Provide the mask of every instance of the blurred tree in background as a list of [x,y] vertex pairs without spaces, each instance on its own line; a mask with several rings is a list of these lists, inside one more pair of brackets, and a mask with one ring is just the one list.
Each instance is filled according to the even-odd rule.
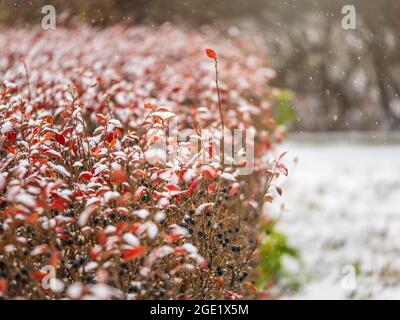
[[[59,25],[81,22],[102,26],[121,22],[130,23],[163,23],[169,21],[193,27],[204,25],[212,25],[224,32],[244,32],[263,35],[269,54],[271,64],[278,73],[274,85],[290,89],[297,94],[293,102],[298,118],[293,124],[293,128],[299,130],[387,130],[400,129],[400,0],[369,1],[357,0],[348,1],[290,0],[220,0],[136,0],[132,1],[122,0],[80,0],[61,1],[39,0],[35,1],[0,1],[0,22],[9,26],[30,26],[41,23],[41,5],[54,4],[58,12]],[[348,4],[354,5],[356,9],[357,25],[356,30],[344,30],[340,22],[344,16],[341,12],[343,6]]]

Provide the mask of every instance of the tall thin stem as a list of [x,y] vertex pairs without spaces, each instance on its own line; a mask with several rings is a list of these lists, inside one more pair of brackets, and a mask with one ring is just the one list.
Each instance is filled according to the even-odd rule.
[[225,162],[224,151],[224,146],[225,148],[224,141],[224,132],[225,126],[223,118],[221,102],[219,86],[218,77],[218,67],[217,60],[216,58],[214,59],[215,63],[215,67],[216,75],[215,80],[217,92],[218,100],[219,114],[220,112],[221,129],[222,133],[221,144],[222,148],[221,149],[220,147],[221,151],[222,169],[224,169]]

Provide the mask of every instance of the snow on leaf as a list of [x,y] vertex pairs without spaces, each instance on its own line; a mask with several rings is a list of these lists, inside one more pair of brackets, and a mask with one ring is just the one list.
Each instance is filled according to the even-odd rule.
[[50,281],[50,288],[53,292],[58,293],[60,293],[64,291],[65,285],[63,281],[57,278],[52,278]]
[[115,191],[109,191],[105,193],[103,197],[104,197],[104,199],[105,203],[109,203],[112,200],[118,199],[121,196],[119,192]]
[[78,225],[82,227],[86,225],[90,216],[97,208],[97,206],[93,205],[89,205],[91,206],[86,207],[79,216],[78,221]]
[[78,161],[76,161],[73,165],[73,167],[83,167],[83,166],[82,162]]
[[134,210],[136,211],[132,212],[140,218],[143,219],[148,218],[146,217],[150,214],[148,210],[144,209],[140,209],[138,210]]
[[70,173],[66,170],[64,166],[60,165],[56,165],[50,162],[49,161],[49,165],[56,171],[60,174],[64,176],[69,178],[70,177],[71,177]]
[[120,121],[116,119],[110,119],[108,123],[111,124],[116,127],[123,128],[123,127]]
[[197,247],[190,243],[186,243],[182,246],[188,253],[195,254],[199,251],[198,250]]
[[151,239],[155,239],[157,237],[158,233],[158,228],[156,224],[151,221],[147,221],[143,226],[146,230],[149,238]]
[[31,251],[31,255],[34,256],[46,253],[50,250],[49,249],[47,245],[39,245],[37,246]]
[[263,196],[263,200],[266,202],[267,202],[271,203],[273,200],[273,196],[270,194],[266,194]]
[[62,158],[62,156],[59,152],[52,149],[47,149],[49,150],[44,151],[43,155],[44,155],[55,158],[60,159]]
[[234,181],[232,182],[236,181],[236,179],[234,175],[229,173],[223,173],[222,172],[221,177],[229,181]]
[[158,212],[155,215],[154,220],[159,223],[165,220],[166,216],[165,211],[163,210]]
[[199,215],[207,212],[213,207],[214,203],[204,203],[197,207],[195,211],[195,215]]
[[177,115],[176,114],[171,112],[165,111],[163,112],[155,112],[151,114],[150,115],[150,116],[155,118],[159,118],[163,121],[169,120],[170,119]]
[[9,121],[5,122],[1,127],[0,132],[4,134],[5,133],[7,133],[12,130],[13,126],[13,124]]
[[138,246],[140,245],[140,241],[139,240],[136,236],[131,233],[125,233],[123,236],[123,240],[127,243],[132,246]]
[[278,163],[277,166],[278,170],[283,174],[286,176],[288,176],[288,170],[284,164],[280,163]]
[[67,296],[71,298],[72,299],[78,299],[81,295],[83,291],[83,286],[81,283],[77,282],[73,283],[68,287],[68,288],[66,292]]
[[27,207],[34,208],[36,205],[36,201],[34,197],[24,192],[20,192],[15,198],[15,201],[20,203],[26,206]]
[[85,271],[88,272],[89,272],[96,269],[98,267],[98,263],[94,261],[92,261],[88,262],[85,266]]
[[86,203],[86,207],[93,206],[95,204],[99,203],[100,201],[100,199],[96,197],[93,197],[89,199],[88,200]]
[[79,175],[79,179],[80,178],[87,180],[90,180],[93,176],[93,174],[89,172],[85,171],[83,172]]

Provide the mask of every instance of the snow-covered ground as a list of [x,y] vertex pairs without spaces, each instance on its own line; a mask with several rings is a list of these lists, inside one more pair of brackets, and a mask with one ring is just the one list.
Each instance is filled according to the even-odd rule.
[[[340,299],[355,298],[380,299],[400,299],[400,143],[375,143],[355,142],[350,139],[332,139],[328,137],[319,141],[289,141],[285,148],[290,151],[286,159],[292,173],[285,185],[285,193],[282,199],[286,208],[281,212],[279,228],[287,235],[290,244],[299,250],[301,257],[301,264],[288,259],[285,264],[287,268],[299,278],[302,285],[299,291],[293,294],[285,293],[282,298],[297,299]],[[293,156],[298,156],[297,167],[293,168]]]

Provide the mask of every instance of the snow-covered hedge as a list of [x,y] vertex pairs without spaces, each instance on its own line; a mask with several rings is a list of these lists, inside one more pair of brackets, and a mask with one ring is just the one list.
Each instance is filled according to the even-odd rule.
[[[0,296],[11,298],[46,299],[50,298],[151,299],[238,298],[252,294],[255,289],[251,281],[252,268],[257,259],[257,227],[263,200],[271,201],[281,190],[270,183],[280,173],[286,174],[285,166],[272,162],[274,144],[281,141],[283,132],[275,123],[270,106],[274,93],[267,84],[273,73],[265,64],[265,57],[255,54],[250,43],[238,36],[226,40],[211,30],[201,32],[187,31],[166,25],[159,27],[114,27],[102,30],[83,27],[50,31],[2,29],[0,33],[0,223]],[[218,108],[214,63],[205,53],[204,48],[213,48],[218,54],[219,83],[225,128],[256,129],[254,168],[252,175],[242,176],[234,166],[215,163],[204,164],[196,158],[187,159],[189,144],[183,141],[174,144],[179,156],[170,161],[162,161],[151,148],[170,128],[170,121],[177,121],[177,129],[192,128],[200,140],[203,128],[220,130],[221,120]],[[218,147],[218,140],[213,136],[207,150]]]

